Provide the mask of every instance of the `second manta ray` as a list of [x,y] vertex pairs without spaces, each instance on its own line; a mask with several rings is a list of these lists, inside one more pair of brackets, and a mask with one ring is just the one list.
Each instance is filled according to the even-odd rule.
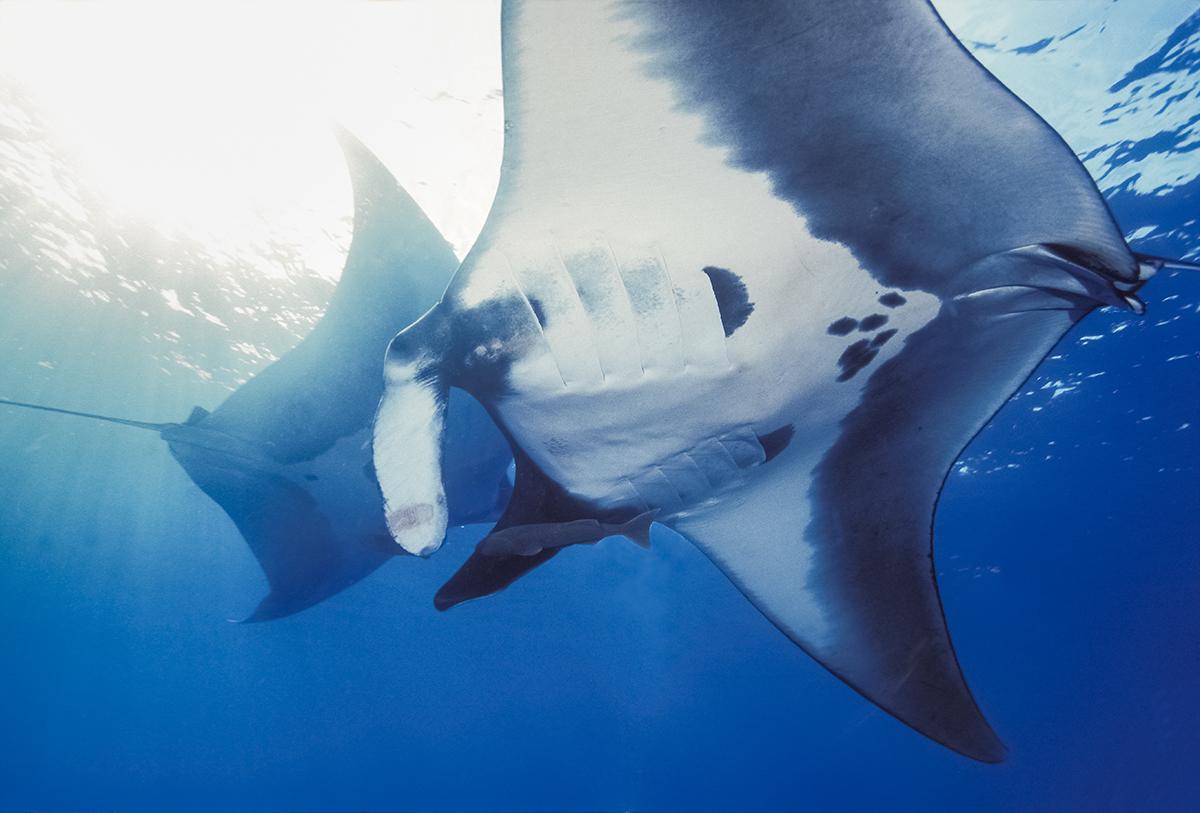
[[375,457],[391,534],[406,551],[427,556],[439,546],[446,527],[440,442],[449,387],[462,388],[484,403],[508,436],[517,461],[515,490],[500,523],[436,597],[439,608],[498,591],[563,549],[547,536],[573,533],[579,520],[618,524],[648,514],[697,544],[788,637],[850,686],[919,732],[975,760],[999,762],[1006,752],[968,691],[948,635],[931,562],[932,519],[941,486],[957,455],[1072,325],[1101,304],[1142,310],[1133,293],[1163,262],[1131,254],[1088,173],[1056,133],[967,54],[926,2],[506,2],[502,17],[506,135],[501,185],[485,230],[438,306],[392,341],[386,360],[386,391],[375,422]]
[[[337,131],[350,173],[355,197],[354,235],[342,276],[322,320],[297,346],[236,390],[213,413],[197,406],[185,422],[150,423],[1,399],[0,404],[85,417],[158,432],[191,480],[227,513],[245,539],[267,577],[269,592],[245,621],[264,621],[289,616],[319,603],[363,579],[401,551],[392,544],[381,519],[381,501],[370,454],[370,421],[383,388],[374,356],[398,327],[411,321],[435,301],[457,263],[450,246],[381,162],[349,132]],[[508,448],[484,411],[465,395],[452,404],[445,476],[452,523],[495,520],[507,494]]]

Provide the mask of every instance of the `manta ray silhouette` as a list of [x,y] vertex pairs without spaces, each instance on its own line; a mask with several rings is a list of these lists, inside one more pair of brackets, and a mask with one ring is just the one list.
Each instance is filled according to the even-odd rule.
[[[354,234],[344,271],[323,319],[295,348],[247,382],[211,413],[198,406],[184,423],[150,423],[6,400],[0,403],[86,417],[159,432],[188,476],[227,513],[248,543],[268,579],[270,591],[246,621],[275,619],[299,612],[356,583],[402,550],[389,538],[370,452],[370,424],[383,389],[378,358],[398,327],[410,323],[436,301],[459,262],[442,236],[374,155],[348,132],[337,133],[350,171],[355,197]],[[496,520],[511,490],[506,474],[511,458],[506,441],[478,403],[465,396],[451,405],[445,486],[452,524]]]
[[[934,510],[944,479],[957,455],[1072,325],[1100,304],[1142,311],[1134,292],[1164,261],[1131,254],[1090,177],[1060,136],[968,55],[924,0],[575,2],[505,0],[502,17],[506,134],[500,189],[484,232],[436,307],[392,341],[386,361],[387,390],[375,423],[375,459],[393,537],[408,551],[434,552],[445,533],[441,432],[450,388],[463,388],[485,404],[512,443],[517,469],[514,494],[496,529],[506,544],[483,543],[435,597],[439,609],[495,592],[560,552],[579,519],[610,526],[648,513],[694,542],[782,632],[852,688],[924,735],[978,761],[999,762],[1006,752],[968,690],[949,638],[930,557]],[[551,541],[553,522],[564,528],[564,544]],[[537,538],[523,545],[516,537],[526,525]]]

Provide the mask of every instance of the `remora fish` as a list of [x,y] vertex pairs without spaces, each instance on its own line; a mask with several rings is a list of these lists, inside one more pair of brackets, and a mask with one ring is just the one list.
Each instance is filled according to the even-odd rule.
[[537,523],[510,527],[488,535],[476,548],[479,553],[489,557],[508,556],[531,556],[550,549],[581,544],[594,544],[611,536],[624,536],[645,549],[650,546],[649,533],[656,511],[647,511],[624,523],[601,523],[594,519],[581,519],[564,523]]
[[[188,476],[229,515],[256,556],[269,582],[269,592],[246,621],[272,620],[299,612],[358,582],[401,551],[389,540],[370,452],[370,423],[383,388],[378,356],[398,327],[410,323],[437,300],[458,263],[452,250],[426,216],[370,151],[346,131],[338,131],[355,193],[354,235],[343,274],[322,320],[295,348],[252,378],[211,413],[198,406],[184,423],[150,423],[5,400],[0,403],[86,417],[159,432]],[[505,473],[511,459],[506,442],[481,406],[464,395],[451,405],[445,483],[451,524],[495,520],[511,490]]]
[[[975,61],[922,0],[547,2],[507,0],[502,14],[506,137],[500,190],[484,231],[438,306],[394,339],[386,360],[387,389],[375,425],[375,460],[389,515],[424,519],[389,526],[399,545],[422,556],[435,550],[443,537],[441,433],[449,388],[464,388],[484,403],[509,437],[518,465],[514,494],[494,533],[513,537],[532,524],[543,539],[546,523],[617,522],[648,512],[698,545],[781,631],[851,687],[921,733],[973,759],[997,763],[1006,752],[968,690],[950,642],[931,563],[932,520],[941,486],[956,456],[1071,326],[1100,304],[1142,310],[1134,292],[1163,262],[1131,254],[1088,173],[1055,132]],[[487,540],[435,598],[439,608],[497,591],[559,552],[550,544],[533,556],[495,556]]]

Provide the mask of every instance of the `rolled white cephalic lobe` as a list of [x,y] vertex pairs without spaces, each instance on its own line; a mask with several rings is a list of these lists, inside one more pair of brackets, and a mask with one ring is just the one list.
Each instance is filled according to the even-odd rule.
[[374,436],[374,464],[384,500],[385,517],[390,534],[404,550],[417,556],[429,556],[441,546],[447,527],[448,515],[441,474],[441,447],[445,413],[446,391],[437,380],[426,380],[418,375],[419,367],[410,360],[393,360],[390,353],[386,369],[386,387],[376,418]]

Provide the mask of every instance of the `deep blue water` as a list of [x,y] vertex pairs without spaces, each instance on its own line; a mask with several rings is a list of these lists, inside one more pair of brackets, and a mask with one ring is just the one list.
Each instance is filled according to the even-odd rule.
[[[455,531],[445,551],[427,561],[396,560],[354,589],[296,617],[263,625],[231,626],[262,595],[262,576],[229,521],[188,481],[157,437],[112,426],[6,411],[0,421],[0,810],[164,810],[627,809],[1184,810],[1200,798],[1200,548],[1195,528],[1200,494],[1200,273],[1165,272],[1142,289],[1149,313],[1096,312],[1076,328],[964,454],[942,497],[936,528],[940,585],[957,650],[976,697],[1011,752],[1003,766],[978,765],[921,738],[840,684],[779,634],[695,548],[658,528],[649,554],[619,539],[563,554],[550,566],[497,598],[436,615],[430,597],[467,554],[479,533]],[[156,420],[181,419],[196,402],[212,406],[224,392],[212,382],[161,364],[165,330],[181,329],[175,310],[150,311],[150,328],[127,307],[88,298],[20,252],[22,218],[50,217],[6,187],[0,271],[0,394]],[[1197,13],[1144,53],[1111,55],[1130,65],[1113,103],[1129,102],[1130,88],[1167,76],[1196,115],[1111,150],[1102,162],[1196,155]],[[1103,187],[1126,234],[1149,228],[1134,248],[1169,256],[1200,256],[1195,157],[1190,178],[1146,193],[1128,182]],[[156,247],[148,240],[118,261],[133,269]],[[309,280],[297,302],[329,295],[317,280]],[[287,337],[262,336],[283,352]]]

